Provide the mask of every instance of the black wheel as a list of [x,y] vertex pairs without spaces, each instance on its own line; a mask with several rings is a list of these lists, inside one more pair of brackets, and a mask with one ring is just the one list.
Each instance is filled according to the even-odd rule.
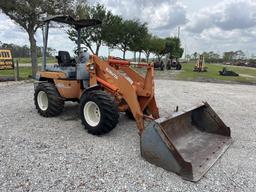
[[182,68],[181,64],[179,62],[176,67],[176,70],[181,70]]
[[36,86],[34,96],[34,102],[39,114],[45,117],[51,117],[59,115],[63,110],[64,106],[64,101],[61,97],[57,89],[54,85],[54,84],[46,82],[42,82],[44,83],[40,83]]
[[80,100],[80,114],[82,122],[85,127],[88,131],[90,133],[96,135],[100,135],[105,134],[109,132],[116,127],[119,117],[119,112],[118,107],[113,97],[105,92],[100,90],[92,90],[94,91],[89,91],[83,95],[82,96]]
[[130,109],[127,109],[125,112],[125,114],[129,119],[134,120],[135,120],[135,119]]

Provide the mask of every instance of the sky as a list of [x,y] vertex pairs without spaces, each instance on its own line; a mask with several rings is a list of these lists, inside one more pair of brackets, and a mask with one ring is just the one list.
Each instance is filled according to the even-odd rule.
[[[178,27],[180,27],[180,37],[186,54],[193,54],[194,52],[213,51],[220,54],[226,51],[237,50],[243,50],[247,56],[256,55],[256,0],[192,0],[128,0],[99,0],[97,1],[89,0],[90,4],[100,3],[105,5],[106,8],[115,14],[119,15],[125,19],[138,19],[142,22],[146,22],[151,33],[158,36],[163,37],[177,36]],[[21,45],[25,44],[29,45],[28,37],[22,28],[18,26],[6,16],[0,12],[0,41],[8,43],[13,43]],[[64,29],[51,29],[49,37],[49,46],[59,50],[65,50],[72,51],[75,45],[68,39]],[[40,29],[36,35],[38,45],[42,47],[42,37]],[[100,50],[100,55],[107,56],[109,51],[105,46]],[[122,56],[121,52],[116,50],[110,50],[111,55]],[[132,57],[133,53],[128,53],[128,57]]]

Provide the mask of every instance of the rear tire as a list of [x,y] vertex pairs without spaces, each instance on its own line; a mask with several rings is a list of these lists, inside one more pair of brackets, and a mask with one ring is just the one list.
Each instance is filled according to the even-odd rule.
[[80,114],[82,122],[82,123],[88,131],[90,133],[94,135],[101,135],[105,134],[109,132],[116,127],[119,117],[119,112],[118,107],[113,97],[105,92],[100,90],[92,90],[94,91],[89,91],[83,95],[82,96],[80,100]]
[[39,83],[35,89],[34,98],[34,102],[37,110],[40,115],[46,117],[51,117],[59,115],[63,110],[64,106],[64,101],[61,97],[57,89],[52,83],[45,82],[43,83]]
[[181,64],[179,62],[176,67],[176,70],[181,70],[182,68]]

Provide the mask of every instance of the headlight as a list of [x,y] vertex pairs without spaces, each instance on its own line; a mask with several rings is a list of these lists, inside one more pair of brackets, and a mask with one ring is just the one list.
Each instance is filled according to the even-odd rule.
[[94,70],[95,67],[94,64],[90,64],[89,68],[90,70]]

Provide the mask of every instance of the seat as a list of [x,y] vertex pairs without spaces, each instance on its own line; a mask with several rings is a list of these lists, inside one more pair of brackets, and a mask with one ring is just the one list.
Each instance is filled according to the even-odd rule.
[[57,55],[56,58],[58,61],[59,66],[61,66],[66,67],[75,65],[74,59],[71,59],[69,52],[65,51],[59,51],[58,53],[58,57]]
[[75,65],[76,63],[74,58],[73,60],[70,56],[69,52],[65,51],[60,51],[58,52],[58,56],[56,56],[56,58],[58,61],[58,65],[51,66],[46,66],[46,70],[49,71],[64,72],[66,75],[68,79],[76,79],[76,69]]

